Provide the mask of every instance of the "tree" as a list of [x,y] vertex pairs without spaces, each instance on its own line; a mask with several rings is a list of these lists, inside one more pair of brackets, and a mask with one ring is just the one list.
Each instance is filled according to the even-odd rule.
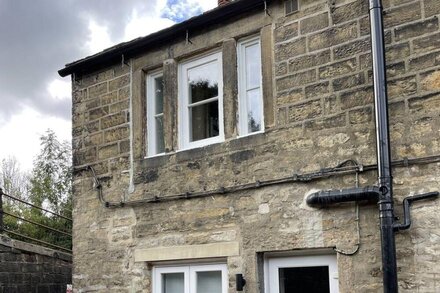
[[30,190],[32,203],[39,206],[45,206],[57,213],[60,213],[71,206],[72,181],[71,148],[67,142],[60,142],[52,130],[47,130],[45,135],[41,135],[41,150],[34,163],[30,182],[31,188]]
[[[30,180],[30,196],[29,200],[33,204],[44,208],[71,219],[72,199],[72,179],[71,146],[66,142],[60,142],[52,130],[47,130],[45,134],[41,136],[41,151],[35,160]],[[64,218],[56,217],[49,213],[36,209],[27,210],[26,216],[34,221],[62,231],[71,231],[72,223]],[[34,238],[66,247],[71,247],[71,237],[52,232],[45,228],[32,226],[27,223],[23,228],[27,234]]]
[[[4,193],[23,200],[28,200],[29,192],[29,174],[21,170],[20,166],[16,158],[11,155],[0,162],[0,186],[3,190]],[[22,217],[23,212],[27,207],[23,204],[19,202],[11,200],[6,195],[3,199],[3,208],[4,212]],[[20,223],[16,218],[9,216],[4,216],[4,228],[11,231],[17,231],[20,227]]]
[[[52,214],[16,201],[10,201],[5,198],[4,208],[6,212],[37,223],[62,231],[71,233],[72,222],[65,218],[71,218],[72,200],[72,179],[71,148],[67,142],[60,142],[52,130],[47,130],[45,134],[41,136],[41,150],[34,162],[34,166],[30,175],[21,171],[15,158],[10,158],[3,160],[0,165],[0,185],[6,193],[39,207],[52,211],[65,217],[57,217]],[[70,249],[71,245],[71,236],[54,232],[49,229],[9,216],[4,217],[6,229],[23,235]],[[14,237],[26,241],[26,238]]]
[[0,167],[0,186],[5,193],[24,200],[28,199],[29,183],[29,174],[21,170],[20,166],[16,158],[11,156],[1,160]]

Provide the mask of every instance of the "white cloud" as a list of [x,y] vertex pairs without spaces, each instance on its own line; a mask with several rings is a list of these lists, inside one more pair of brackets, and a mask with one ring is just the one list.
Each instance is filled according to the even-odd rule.
[[113,45],[110,35],[106,26],[99,25],[95,20],[91,19],[90,18],[88,28],[89,32],[88,41],[86,42],[86,46],[91,55],[101,51]]
[[195,3],[199,4],[201,8],[205,11],[215,8],[218,4],[218,0],[188,0],[188,3]]
[[24,170],[31,170],[33,161],[40,149],[40,143],[39,138],[49,128],[55,132],[60,140],[71,140],[71,122],[63,119],[53,117],[49,117],[41,114],[35,110],[30,108],[25,108],[23,111],[15,115],[5,124],[0,126],[0,137],[4,138],[0,146],[0,160],[9,156],[15,156]]
[[53,80],[48,86],[48,90],[52,98],[56,100],[70,99],[71,97],[71,84],[70,80],[62,80],[58,78],[58,79]]
[[139,37],[147,35],[165,28],[170,26],[175,23],[169,19],[161,18],[157,16],[150,16],[148,15],[144,16],[140,16],[137,10],[134,9],[131,17],[125,28],[124,41],[128,41]]

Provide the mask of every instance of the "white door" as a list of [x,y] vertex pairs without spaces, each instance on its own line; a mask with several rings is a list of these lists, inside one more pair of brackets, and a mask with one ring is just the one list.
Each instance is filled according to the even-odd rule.
[[267,260],[265,273],[266,277],[266,293],[339,293],[337,262],[336,255],[315,255],[313,256],[302,256],[275,258],[271,258]]

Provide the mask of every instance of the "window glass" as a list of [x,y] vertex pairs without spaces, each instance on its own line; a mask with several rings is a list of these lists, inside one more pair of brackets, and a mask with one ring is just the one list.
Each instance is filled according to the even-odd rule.
[[328,266],[321,266],[317,267],[305,267],[283,268],[279,268],[279,279],[280,289],[279,293],[288,293],[292,292],[301,293],[330,293],[329,280],[329,273]]
[[161,76],[154,78],[155,88],[154,87],[155,92],[155,114],[159,114],[163,113],[163,77]]
[[163,78],[162,73],[156,73],[147,75],[147,82],[146,86],[147,90],[147,134],[148,156],[151,156],[163,153],[165,152],[164,131],[163,116],[164,116],[163,109],[164,98],[163,93]]
[[196,103],[209,99],[214,98],[218,96],[218,80],[217,63],[213,62],[193,68],[188,71],[189,88],[189,105]]
[[248,131],[249,133],[256,132],[261,130],[262,120],[261,114],[262,110],[260,91],[259,89],[253,89],[255,90],[248,91],[247,94],[247,109],[248,109],[247,113]]
[[259,38],[254,38],[239,42],[238,47],[238,66],[239,112],[239,119],[238,123],[240,135],[246,135],[261,131],[264,129],[263,120],[263,107],[262,90],[261,55],[260,42]]
[[169,273],[167,274],[163,274],[162,277],[163,286],[162,289],[163,289],[161,293],[184,293],[184,273]]
[[191,134],[190,141],[196,141],[212,137],[215,137],[219,135],[219,119],[218,102],[217,100],[210,103],[200,105],[192,107],[190,107]]
[[191,61],[179,65],[179,142],[180,148],[186,148],[199,147],[224,140],[222,77],[222,68],[221,53],[213,53],[213,54]]
[[261,83],[261,64],[260,51],[259,44],[256,43],[245,47],[245,53],[246,71],[247,89],[259,88]]
[[209,271],[205,272],[197,272],[197,293],[222,293],[222,272],[220,271]]

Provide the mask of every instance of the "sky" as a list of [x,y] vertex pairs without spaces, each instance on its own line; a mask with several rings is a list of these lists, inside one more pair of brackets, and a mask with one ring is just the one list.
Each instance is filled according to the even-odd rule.
[[49,128],[55,131],[59,139],[71,141],[71,92],[70,77],[60,78],[56,72],[66,64],[96,53],[116,44],[149,34],[172,25],[216,7],[218,0],[40,0],[36,1],[26,0],[0,0],[0,160],[10,156],[16,157],[23,170],[30,170],[34,159],[40,148],[39,138]]

